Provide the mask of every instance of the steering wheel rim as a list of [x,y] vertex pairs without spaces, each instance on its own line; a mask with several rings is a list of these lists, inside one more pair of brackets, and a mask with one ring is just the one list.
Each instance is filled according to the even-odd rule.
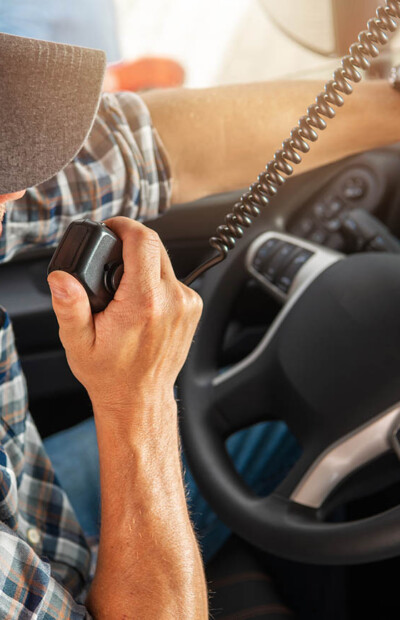
[[[340,437],[324,436],[320,426],[306,423],[307,407],[301,412],[305,415],[297,426],[291,418],[289,425],[301,443],[306,440],[308,448],[280,487],[267,498],[259,498],[247,487],[236,471],[226,450],[225,441],[230,434],[255,422],[284,418],[274,415],[275,398],[267,385],[275,378],[273,363],[276,359],[271,344],[291,316],[295,316],[300,302],[307,299],[310,290],[327,274],[346,270],[355,264],[359,273],[364,265],[356,264],[363,255],[341,261],[340,269],[336,262],[301,290],[287,303],[278,319],[257,348],[264,352],[261,356],[254,352],[249,356],[255,359],[254,365],[260,364],[259,372],[231,372],[233,378],[227,392],[236,383],[232,396],[226,400],[224,381],[218,379],[217,353],[232,304],[242,286],[249,277],[248,262],[249,250],[255,239],[254,234],[250,240],[224,262],[206,275],[203,317],[194,343],[180,381],[182,409],[181,430],[184,449],[189,465],[203,495],[220,517],[231,529],[250,542],[266,551],[291,560],[321,564],[352,564],[376,561],[398,555],[400,548],[400,506],[371,517],[350,522],[330,523],[321,520],[322,510],[293,501],[293,493],[319,457],[338,440],[351,435],[351,425],[342,424]],[[396,406],[390,410],[390,421],[386,410],[400,399],[400,385],[385,394],[380,392],[364,419],[365,400],[360,406],[361,413],[356,425],[357,430],[372,420],[384,418],[392,425],[397,421],[400,411]],[[378,280],[382,269],[400,269],[400,257],[369,255],[367,261],[370,269],[376,269]],[[259,406],[245,406],[254,388],[262,391]],[[261,370],[267,372],[269,380],[260,381]],[[396,307],[400,307],[400,291],[396,291]],[[247,357],[245,363],[240,362],[236,367],[249,368]],[[246,416],[237,414],[238,409],[245,410]],[[236,403],[231,413],[228,405]],[[294,240],[286,235],[286,241]]]

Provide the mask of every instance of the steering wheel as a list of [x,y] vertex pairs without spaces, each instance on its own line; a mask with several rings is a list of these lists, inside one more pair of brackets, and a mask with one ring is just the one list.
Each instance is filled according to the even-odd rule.
[[[400,463],[394,455],[400,453],[400,256],[395,254],[359,254],[348,257],[285,234],[271,232],[245,240],[226,261],[209,272],[204,279],[204,312],[195,341],[181,377],[182,439],[189,465],[203,495],[222,520],[234,531],[251,543],[268,552],[288,559],[319,564],[344,564],[370,562],[399,555],[400,549],[400,505],[363,519],[334,523],[326,518],[329,502],[343,490],[351,476],[369,464],[372,472],[379,456],[392,452],[396,481],[400,476]],[[264,420],[284,420],[302,446],[302,455],[281,485],[268,497],[256,496],[237,473],[225,447],[225,441],[234,432]],[[218,369],[218,353],[233,302],[249,276],[256,278],[269,293],[283,302],[282,309],[255,350],[243,360],[224,372]],[[363,493],[388,483],[382,476],[372,475],[363,484]]]

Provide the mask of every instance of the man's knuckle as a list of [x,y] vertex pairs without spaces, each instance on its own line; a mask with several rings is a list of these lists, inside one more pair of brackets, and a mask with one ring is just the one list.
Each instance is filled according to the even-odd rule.
[[201,314],[202,306],[202,301],[198,294],[191,290],[181,285],[176,288],[174,298],[174,309],[178,322],[184,319],[191,324],[194,321],[198,321]]
[[198,295],[196,295],[196,297],[194,299],[194,309],[197,315],[200,317],[203,311],[203,308],[204,306],[202,298]]
[[188,291],[188,297],[190,304],[191,311],[195,314],[201,313],[203,308],[203,301],[199,294],[195,291],[192,289],[187,289]]
[[197,292],[192,289],[189,289],[191,299],[192,299],[193,304],[202,306],[203,305],[203,301],[201,297]]
[[143,226],[141,230],[142,238],[143,242],[144,242],[150,245],[154,245],[159,246],[160,242],[160,239],[158,234],[153,230]]
[[178,300],[177,305],[180,315],[186,317],[191,318],[193,310],[192,307],[192,301],[190,295],[189,296],[185,290],[181,290],[178,296]]
[[160,243],[160,238],[158,233],[154,230],[146,227],[147,228],[145,228],[148,239],[154,242]]
[[175,287],[174,295],[174,299],[177,306],[185,307],[187,303],[187,295],[183,288],[179,285]]
[[133,244],[141,243],[144,241],[145,235],[145,231],[143,226],[139,226],[141,227],[135,227],[130,229],[128,236],[129,242]]

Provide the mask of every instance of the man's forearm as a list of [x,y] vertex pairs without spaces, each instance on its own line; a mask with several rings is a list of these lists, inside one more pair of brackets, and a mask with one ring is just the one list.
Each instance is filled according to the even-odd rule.
[[99,446],[102,500],[100,545],[97,570],[88,600],[88,607],[96,620],[145,618],[199,620],[208,618],[207,607],[207,595],[201,558],[187,511],[180,463],[177,427],[170,433],[165,434],[165,416],[176,419],[176,405],[172,398],[166,403],[146,397],[132,405],[135,409],[140,406],[144,427],[135,427],[132,438],[128,435],[125,421],[119,424],[127,412],[109,409],[103,413],[100,407],[94,406]]
[[[164,143],[171,162],[173,182],[173,203],[193,200],[208,194],[239,189],[252,184],[295,125],[323,87],[323,83],[315,81],[287,81],[228,86],[199,90],[181,89],[146,93],[143,97],[149,108],[154,124]],[[377,147],[400,140],[400,95],[383,80],[357,84],[351,97],[344,96],[345,102],[343,109],[338,109],[337,118],[329,121],[327,128],[296,170],[306,171],[361,151]]]

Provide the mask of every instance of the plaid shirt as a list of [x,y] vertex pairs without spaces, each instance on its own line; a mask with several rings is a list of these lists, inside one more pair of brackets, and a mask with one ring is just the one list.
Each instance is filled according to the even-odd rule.
[[[11,323],[6,312],[0,309],[0,614],[2,620],[26,619],[51,620],[91,618],[81,600],[89,579],[90,551],[66,495],[58,483],[33,421],[28,411],[26,387],[15,346]],[[139,97],[129,92],[116,95],[104,95],[90,137],[76,159],[54,178],[28,192],[24,198],[13,204],[9,204],[0,245],[0,261],[8,260],[16,254],[32,248],[56,246],[67,226],[72,220],[83,217],[102,220],[118,214],[141,220],[157,216],[168,207],[171,189],[169,167],[160,141],[152,126],[147,108]]]

